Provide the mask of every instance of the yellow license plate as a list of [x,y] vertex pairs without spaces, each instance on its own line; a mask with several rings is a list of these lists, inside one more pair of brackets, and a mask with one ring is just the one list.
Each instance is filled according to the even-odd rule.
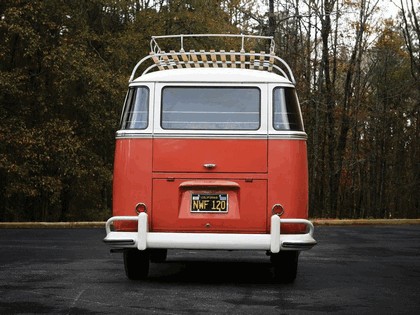
[[195,193],[191,193],[191,212],[197,212],[220,213],[228,213],[228,194],[211,194],[203,193],[205,194]]

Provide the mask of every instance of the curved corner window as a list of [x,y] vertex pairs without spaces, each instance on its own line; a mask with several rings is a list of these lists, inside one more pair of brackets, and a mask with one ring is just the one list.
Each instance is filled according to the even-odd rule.
[[200,87],[165,87],[162,92],[162,118],[161,125],[163,129],[182,130],[258,130],[260,127],[260,92],[259,88],[253,87]]
[[273,92],[273,126],[275,130],[286,131],[290,130],[293,131],[303,131],[303,124],[300,112],[299,104],[297,96],[294,88],[275,88]]
[[149,89],[146,87],[133,87],[129,89],[126,99],[126,102],[124,108],[121,125],[121,129],[145,129],[148,127],[149,95]]

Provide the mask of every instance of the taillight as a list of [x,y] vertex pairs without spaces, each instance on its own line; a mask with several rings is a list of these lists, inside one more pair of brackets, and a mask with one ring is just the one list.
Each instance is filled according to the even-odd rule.
[[143,203],[138,203],[135,208],[135,211],[138,213],[136,214],[145,213],[147,212],[147,206]]
[[272,208],[272,214],[275,215],[281,216],[284,212],[284,209],[282,205],[280,204],[274,204]]

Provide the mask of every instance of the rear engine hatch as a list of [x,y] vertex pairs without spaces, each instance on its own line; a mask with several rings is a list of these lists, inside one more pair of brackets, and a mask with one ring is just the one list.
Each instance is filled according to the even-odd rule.
[[203,232],[211,233],[218,232],[234,232],[263,233],[266,229],[266,198],[267,180],[250,180],[238,179],[222,180],[216,179],[212,180],[192,179],[153,179],[153,186],[154,193],[153,200],[152,231]]

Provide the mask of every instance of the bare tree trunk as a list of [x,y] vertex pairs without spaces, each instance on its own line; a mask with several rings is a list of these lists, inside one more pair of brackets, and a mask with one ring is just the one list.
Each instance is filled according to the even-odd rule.
[[331,32],[331,14],[335,4],[335,0],[323,0],[323,14],[321,20],[322,57],[322,71],[324,82],[322,86],[324,90],[320,90],[324,97],[327,112],[326,115],[327,120],[326,127],[326,135],[328,150],[328,171],[330,175],[329,181],[327,198],[328,202],[328,215],[330,215],[336,211],[335,207],[337,198],[338,189],[337,189],[335,173],[335,127],[334,106],[335,108],[334,89],[333,82],[331,78],[329,40]]
[[268,13],[269,19],[269,28],[268,35],[274,37],[275,35],[276,25],[276,21],[274,13],[274,0],[269,0],[269,15]]

